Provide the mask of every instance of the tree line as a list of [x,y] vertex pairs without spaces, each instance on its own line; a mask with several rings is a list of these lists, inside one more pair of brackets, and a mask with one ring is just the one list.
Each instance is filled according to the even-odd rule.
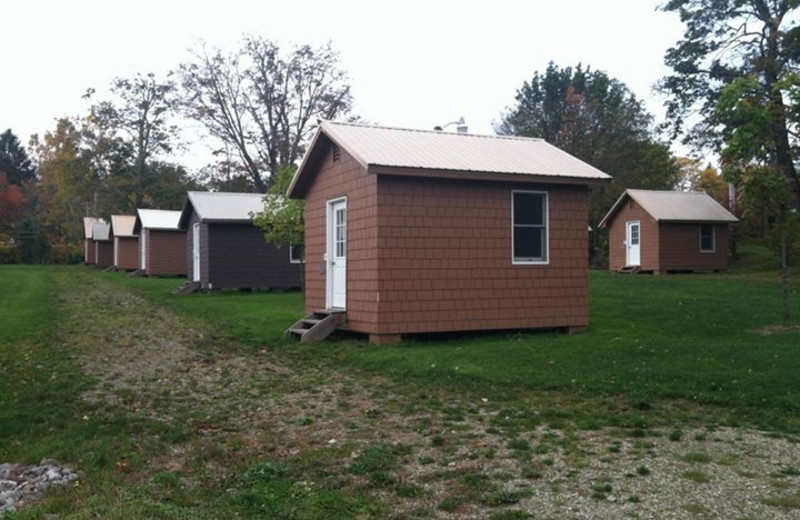
[[[63,260],[80,237],[81,216],[131,212],[140,206],[178,209],[187,189],[273,192],[259,221],[272,240],[302,236],[301,210],[280,197],[319,120],[349,118],[354,104],[348,78],[332,45],[283,48],[264,38],[249,34],[232,53],[201,44],[192,49],[192,57],[163,79],[147,73],[113,80],[109,99],[98,99],[95,91],[87,90],[88,113],[58,120],[53,130],[32,138],[26,150],[10,130],[0,140],[0,248],[13,243],[20,261]],[[726,203],[728,181],[738,187],[744,232],[783,250],[788,263],[798,230],[797,214],[800,209],[800,182],[795,166],[799,118],[797,61],[800,57],[800,33],[791,20],[798,0],[669,0],[660,9],[680,16],[685,29],[682,39],[666,52],[664,60],[671,72],[656,85],[667,101],[667,121],[658,127],[642,102],[623,82],[585,65],[563,66],[553,63],[522,84],[511,106],[502,111],[494,127],[498,133],[542,138],[613,176],[612,183],[593,191],[590,221],[593,228],[625,188],[702,189]],[[185,144],[180,130],[187,119],[200,127],[216,146],[214,162],[194,173],[170,159]],[[668,145],[677,138],[699,151],[716,153],[721,159],[718,169],[694,159],[675,157]],[[605,258],[603,241],[594,233],[592,247],[598,261]]]

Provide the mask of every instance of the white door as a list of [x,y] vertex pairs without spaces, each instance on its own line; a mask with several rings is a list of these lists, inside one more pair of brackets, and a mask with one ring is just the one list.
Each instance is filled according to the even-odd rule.
[[346,309],[347,235],[347,219],[346,198],[328,202],[327,228],[327,281],[326,302],[328,308]]
[[118,237],[114,237],[114,266],[117,267],[119,266],[119,239]]
[[637,221],[626,222],[626,266],[640,266],[640,223]]
[[146,255],[147,239],[146,230],[142,229],[139,240],[140,242],[141,255],[141,259],[140,266],[141,270],[145,270],[147,266],[146,263]]
[[193,281],[198,282],[200,281],[200,224],[196,222],[193,226],[193,249],[192,253],[193,259]]

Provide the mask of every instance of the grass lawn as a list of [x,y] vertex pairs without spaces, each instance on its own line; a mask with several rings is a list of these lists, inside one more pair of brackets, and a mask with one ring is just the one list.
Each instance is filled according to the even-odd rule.
[[[738,424],[743,422],[768,429],[800,432],[800,335],[797,331],[769,332],[780,319],[780,287],[761,271],[755,273],[735,271],[729,274],[669,276],[622,276],[605,272],[592,272],[592,324],[588,332],[570,336],[557,333],[506,333],[415,336],[396,346],[374,348],[360,338],[330,340],[316,345],[302,346],[282,338],[283,331],[301,315],[301,297],[298,293],[280,294],[227,292],[173,297],[169,291],[180,283],[175,280],[135,279],[112,274],[104,275],[177,312],[214,324],[215,336],[228,336],[250,348],[269,348],[296,362],[323,363],[369,371],[430,389],[447,388],[472,394],[473,398],[513,401],[526,398],[530,392],[550,394],[553,416],[582,418],[598,424],[643,421],[636,409],[657,417],[659,411],[676,411],[697,416],[712,414],[723,422]],[[793,307],[799,308],[800,294],[793,292]],[[630,409],[634,412],[629,418],[618,413]]]
[[[780,319],[780,291],[773,272],[740,270],[728,274],[654,277],[592,273],[592,325],[585,334],[512,333],[415,336],[394,347],[373,347],[362,337],[345,335],[317,344],[303,345],[283,337],[283,331],[302,314],[302,295],[228,292],[177,296],[170,293],[182,280],[137,278],[80,267],[0,266],[0,463],[56,458],[86,472],[79,485],[55,491],[40,505],[10,516],[15,520],[47,518],[260,518],[295,519],[529,518],[527,510],[553,509],[535,518],[561,518],[576,504],[597,519],[651,514],[658,504],[674,502],[678,512],[719,506],[702,497],[725,496],[723,491],[649,501],[648,496],[686,485],[712,487],[733,477],[756,495],[740,497],[747,516],[768,517],[795,513],[800,487],[796,444],[800,430],[800,332],[768,332]],[[632,498],[615,509],[603,509],[613,495]],[[769,435],[725,430],[729,426],[769,430]],[[765,436],[778,444],[761,447]],[[770,490],[750,484],[756,478]]]

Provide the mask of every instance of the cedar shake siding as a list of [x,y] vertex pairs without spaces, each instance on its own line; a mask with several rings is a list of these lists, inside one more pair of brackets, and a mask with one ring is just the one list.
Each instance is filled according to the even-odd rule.
[[120,270],[134,270],[138,268],[139,260],[137,256],[138,252],[138,237],[114,237],[114,243],[116,259],[116,263],[115,267]]
[[[658,274],[680,271],[715,271],[728,269],[729,225],[738,219],[703,192],[680,192],[637,190],[626,190],[599,225],[608,229],[609,257],[609,269],[615,271],[627,266],[626,254],[627,250],[626,235],[628,222],[636,221],[640,222],[640,271]],[[703,251],[701,247],[701,231],[703,227],[713,230],[713,251]]]
[[113,242],[109,241],[94,241],[96,266],[101,267],[108,267],[113,266],[114,255]]
[[712,224],[714,228],[715,242],[714,252],[701,252],[700,247],[700,224],[681,224],[663,223],[660,227],[660,253],[659,271],[713,270],[725,270],[728,266],[728,257],[729,233],[728,226],[724,224]]
[[626,266],[626,223],[636,221],[640,222],[640,271],[659,271],[660,260],[659,251],[660,231],[658,223],[635,201],[628,199],[608,226],[609,254],[609,270],[618,270]]
[[[383,176],[378,179],[378,263],[380,272],[378,312],[382,317],[376,333],[393,334],[463,330],[573,327],[586,327],[589,323],[588,261],[585,253],[588,247],[588,189],[584,187],[461,181]],[[541,191],[549,195],[549,262],[545,265],[513,265],[512,260],[512,225],[511,212],[512,190]]]
[[347,197],[347,326],[354,331],[368,333],[378,333],[378,309],[376,302],[378,287],[378,234],[377,221],[378,209],[376,205],[378,189],[377,176],[367,174],[363,167],[342,148],[338,161],[333,161],[333,148],[329,146],[318,166],[320,169],[306,196],[304,221],[305,229],[306,311],[326,308],[326,283],[325,262],[327,223],[327,201]]
[[[306,308],[308,312],[326,307],[326,277],[323,260],[326,248],[326,223],[327,201],[347,197],[348,252],[347,267],[347,327],[353,331],[372,334],[400,334],[441,331],[565,327],[587,327],[589,322],[588,249],[588,188],[542,184],[447,180],[412,177],[368,175],[363,167],[342,149],[336,162],[330,145],[317,165],[319,169],[305,196]],[[549,199],[549,263],[545,265],[512,265],[511,214],[512,190],[547,191]]]
[[146,263],[145,273],[149,276],[185,276],[187,272],[186,254],[187,242],[186,232],[180,231],[150,229],[141,231],[146,241],[145,257]]

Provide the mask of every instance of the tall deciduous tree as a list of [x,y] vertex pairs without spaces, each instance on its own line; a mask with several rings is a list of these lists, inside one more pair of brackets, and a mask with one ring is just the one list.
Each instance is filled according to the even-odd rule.
[[5,172],[7,176],[7,182],[18,185],[28,181],[34,181],[36,177],[36,172],[26,151],[15,134],[9,128],[0,135],[0,171]]
[[185,114],[205,125],[208,132],[235,151],[257,191],[265,193],[272,182],[271,176],[281,168],[294,164],[304,151],[304,146],[319,119],[333,119],[349,113],[353,102],[347,76],[340,68],[338,54],[328,45],[316,48],[306,45],[283,52],[276,43],[257,36],[247,35],[238,50],[232,53],[209,49],[204,45],[194,51],[195,61],[181,65],[179,71],[185,93]]
[[[783,326],[789,326],[790,304],[788,282],[788,254],[791,228],[796,225],[796,214],[800,209],[800,177],[795,166],[798,156],[798,138],[800,134],[800,112],[797,108],[800,86],[797,68],[800,58],[800,28],[797,24],[798,0],[671,0],[662,7],[666,11],[678,13],[685,25],[684,38],[666,53],[665,62],[674,72],[661,81],[661,89],[670,95],[668,109],[674,135],[685,132],[685,139],[700,146],[712,147],[721,153],[726,174],[743,187],[748,210],[760,205],[775,214],[780,236],[780,248],[782,260]],[[768,198],[766,206],[763,199],[756,202],[755,193]],[[687,129],[687,121],[695,124]]]
[[[129,201],[129,205],[134,208],[144,205],[147,197],[146,188],[157,179],[157,169],[153,167],[160,155],[170,153],[177,143],[178,127],[173,122],[176,100],[176,86],[170,79],[159,80],[151,73],[135,75],[131,78],[118,78],[113,81],[111,89],[115,99],[100,102],[92,106],[90,120],[96,127],[93,135],[95,142],[93,147],[100,157],[110,158],[112,165],[106,165],[113,185],[121,199]],[[86,97],[91,97],[94,91],[90,89]]]
[[595,228],[613,203],[626,188],[669,189],[678,181],[678,167],[668,147],[654,139],[652,129],[652,117],[644,108],[642,104],[624,84],[602,72],[579,66],[561,68],[551,62],[543,75],[538,72],[517,91],[516,105],[507,111],[496,128],[499,133],[541,138],[613,176],[612,183],[593,191],[590,223]]
[[671,0],[662,7],[666,12],[678,12],[685,26],[683,38],[665,54],[665,62],[673,71],[660,82],[660,90],[669,95],[667,110],[673,136],[683,135],[685,140],[699,146],[723,152],[727,161],[742,164],[752,162],[768,165],[782,174],[795,199],[794,204],[800,210],[800,180],[796,168],[799,113],[795,103],[798,92],[797,66],[800,59],[800,30],[796,22],[797,0]]

